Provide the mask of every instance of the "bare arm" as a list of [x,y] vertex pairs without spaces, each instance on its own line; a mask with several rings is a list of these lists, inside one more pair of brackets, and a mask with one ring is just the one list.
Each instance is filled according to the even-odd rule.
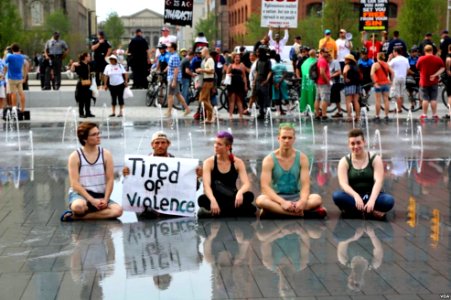
[[307,201],[310,194],[310,183],[309,166],[309,162],[307,157],[304,153],[300,153],[300,165],[301,169],[300,180],[301,189],[300,194],[300,202],[303,206],[304,207]]
[[451,76],[451,57],[448,57],[446,60],[446,71],[448,76]]
[[244,162],[240,159],[239,158],[235,158],[235,168],[237,169],[241,186],[238,191],[238,193],[244,194],[245,192],[250,191],[251,187],[251,184],[248,176],[246,171]]
[[349,65],[345,65],[344,70],[343,68],[343,72],[344,82],[348,82],[349,80],[347,77],[348,73],[350,68]]
[[369,213],[373,211],[375,202],[376,202],[377,197],[378,197],[383,185],[384,173],[384,169],[382,160],[380,156],[376,155],[374,159],[372,164],[374,172],[373,177],[374,175],[374,184],[372,189],[371,194],[367,203],[365,206],[366,211]]
[[114,182],[114,167],[112,155],[108,150],[104,149],[104,155],[106,184],[105,189],[105,195],[104,199],[108,202],[109,199],[113,190]]
[[204,193],[210,201],[211,208],[212,212],[212,214],[219,214],[220,210],[217,201],[214,196],[213,193],[211,186],[211,173],[213,169],[214,157],[211,157],[207,159],[203,165],[203,176],[202,174],[204,189]]

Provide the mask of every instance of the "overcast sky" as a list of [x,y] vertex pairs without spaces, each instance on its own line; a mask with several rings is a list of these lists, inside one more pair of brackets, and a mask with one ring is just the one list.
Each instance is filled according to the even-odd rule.
[[129,15],[133,14],[139,11],[147,8],[157,12],[163,15],[164,7],[164,0],[102,0],[96,0],[96,11],[99,22],[105,20],[110,13],[115,12],[120,16]]

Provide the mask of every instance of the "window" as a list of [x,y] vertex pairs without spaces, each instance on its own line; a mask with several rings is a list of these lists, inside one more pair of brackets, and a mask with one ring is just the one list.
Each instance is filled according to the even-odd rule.
[[396,4],[394,3],[389,3],[388,8],[388,14],[389,18],[397,18],[397,14],[398,8]]
[[312,3],[307,6],[307,12],[306,10],[307,16],[321,16],[322,12],[322,3]]

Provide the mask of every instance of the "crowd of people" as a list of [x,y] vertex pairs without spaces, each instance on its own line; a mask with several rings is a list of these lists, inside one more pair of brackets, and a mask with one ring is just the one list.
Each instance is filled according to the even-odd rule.
[[[297,133],[292,123],[281,123],[278,132],[279,147],[263,159],[260,182],[261,194],[255,200],[244,162],[232,150],[234,138],[230,132],[222,131],[217,133],[214,145],[214,155],[205,160],[201,169],[196,169],[197,178],[202,178],[204,194],[198,197],[198,217],[230,217],[257,216],[261,218],[275,217],[280,218],[288,217],[323,218],[328,216],[321,196],[310,192],[309,160],[304,153],[294,148]],[[77,134],[81,147],[70,155],[68,163],[70,186],[68,201],[68,209],[61,215],[61,221],[71,221],[79,219],[107,219],[121,217],[122,207],[110,199],[114,183],[112,155],[108,150],[101,147],[101,135],[97,123],[85,122],[78,125]],[[350,153],[341,159],[338,168],[338,180],[341,189],[333,194],[333,200],[344,216],[363,216],[383,220],[394,205],[394,198],[383,191],[383,166],[381,157],[367,150],[363,132],[359,128],[349,131],[348,142]],[[163,158],[174,157],[169,152],[170,140],[164,132],[160,131],[153,134],[151,144],[153,151],[150,155]],[[124,166],[123,175],[130,176],[130,170]]]

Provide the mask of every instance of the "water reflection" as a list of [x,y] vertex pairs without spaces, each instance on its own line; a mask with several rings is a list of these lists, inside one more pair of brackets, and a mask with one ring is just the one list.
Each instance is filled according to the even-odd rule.
[[361,291],[365,284],[365,274],[369,271],[379,269],[383,262],[384,252],[381,239],[387,240],[391,240],[393,236],[393,229],[390,223],[374,222],[368,222],[362,221],[358,223],[353,223],[354,228],[350,227],[347,221],[340,219],[337,224],[334,230],[334,237],[338,243],[337,248],[337,257],[339,262],[344,266],[350,269],[347,281],[347,285],[348,289],[357,292]]

